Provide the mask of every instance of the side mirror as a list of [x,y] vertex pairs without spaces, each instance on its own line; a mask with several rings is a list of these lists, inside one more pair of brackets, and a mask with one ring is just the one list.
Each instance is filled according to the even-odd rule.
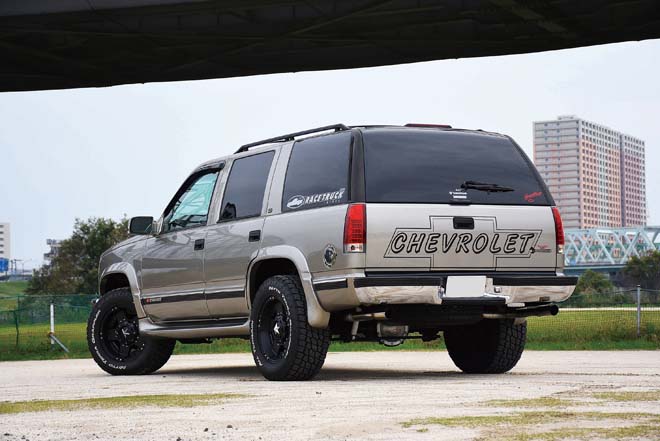
[[150,234],[154,236],[158,236],[161,232],[161,227],[162,217],[161,220],[153,220],[151,229]]
[[140,216],[138,217],[134,217],[129,220],[129,233],[135,235],[147,235],[151,234],[154,222],[153,217]]

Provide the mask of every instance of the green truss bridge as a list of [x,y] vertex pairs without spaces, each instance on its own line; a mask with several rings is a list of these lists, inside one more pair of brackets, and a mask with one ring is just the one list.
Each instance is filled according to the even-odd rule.
[[632,256],[641,256],[649,252],[660,249],[660,227],[615,228],[571,229],[565,230],[565,257],[566,273],[573,274],[580,274],[589,269],[601,272],[615,273],[621,270]]

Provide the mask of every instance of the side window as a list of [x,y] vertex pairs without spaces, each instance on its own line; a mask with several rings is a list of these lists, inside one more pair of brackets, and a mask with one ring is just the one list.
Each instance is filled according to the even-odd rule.
[[283,191],[282,212],[312,208],[345,203],[348,201],[348,188],[351,138],[351,134],[347,132],[313,138],[296,142],[293,148],[289,162]]
[[260,216],[268,177],[274,155],[273,150],[255,155],[235,160],[232,165],[226,186],[222,204],[222,209],[219,221],[225,221]]
[[218,174],[218,172],[212,172],[199,176],[193,180],[185,187],[164,217],[163,228],[164,232],[204,225],[207,224],[209,208]]

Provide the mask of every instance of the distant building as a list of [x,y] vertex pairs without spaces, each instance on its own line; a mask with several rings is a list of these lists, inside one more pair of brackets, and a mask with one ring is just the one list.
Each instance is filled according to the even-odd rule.
[[48,265],[54,257],[58,255],[61,247],[61,241],[59,240],[51,239],[47,239],[47,244],[50,248],[49,252],[46,253],[42,256]]
[[534,122],[534,162],[550,190],[560,210],[565,228],[624,227],[646,226],[647,217],[645,174],[645,142],[639,138],[618,132],[605,126],[572,116],[560,116],[555,120]]
[[11,259],[11,244],[10,223],[0,222],[0,258]]

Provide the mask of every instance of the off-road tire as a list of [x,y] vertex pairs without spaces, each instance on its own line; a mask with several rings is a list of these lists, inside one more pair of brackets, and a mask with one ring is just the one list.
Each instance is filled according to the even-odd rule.
[[527,326],[526,322],[519,324],[514,324],[514,320],[500,320],[486,319],[475,325],[455,327],[444,331],[444,338],[448,352],[455,365],[464,372],[478,374],[503,373],[509,371],[516,365],[520,358],[525,347]]
[[[330,342],[330,333],[328,329],[321,329],[310,326],[307,319],[305,295],[298,276],[282,275],[270,277],[259,287],[251,308],[250,331],[250,339],[253,356],[258,369],[267,380],[284,381],[309,380],[315,376],[323,366]],[[278,343],[280,350],[278,355],[272,355],[272,339],[265,343],[268,323],[273,323],[272,313],[269,317],[268,312],[279,307],[282,313],[278,316],[288,335],[288,340]]]
[[112,314],[117,314],[117,311],[124,311],[126,317],[131,326],[137,327],[137,316],[131,291],[127,288],[120,288],[106,292],[94,305],[87,324],[87,338],[89,350],[97,364],[105,371],[113,375],[140,375],[154,372],[163,366],[169,359],[175,346],[176,341],[172,339],[159,339],[138,334],[133,344],[139,346],[140,350],[131,349],[131,354],[125,358],[117,355],[108,340],[108,332],[104,332],[108,320],[113,320]]

